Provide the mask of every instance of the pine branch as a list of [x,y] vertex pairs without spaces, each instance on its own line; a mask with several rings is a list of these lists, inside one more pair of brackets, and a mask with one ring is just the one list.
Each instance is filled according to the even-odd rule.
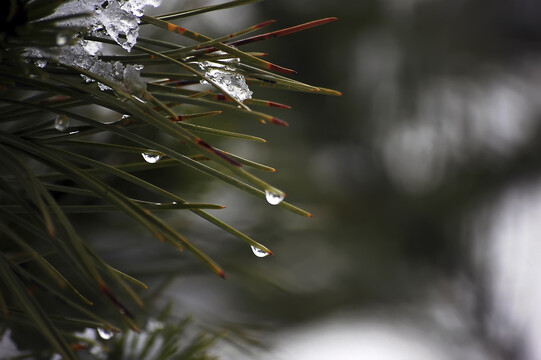
[[[214,39],[169,22],[177,19],[255,2],[242,0],[154,17],[143,15],[129,3],[87,1],[78,3],[82,8],[74,8],[69,1],[11,0],[0,17],[0,150],[3,155],[0,159],[0,328],[10,328],[17,343],[36,356],[59,354],[65,359],[72,359],[93,345],[88,341],[82,346],[74,331],[92,327],[103,332],[140,331],[135,309],[145,304],[140,292],[146,285],[108,264],[91,246],[79,230],[73,215],[121,213],[175,251],[186,249],[218,275],[225,278],[224,270],[161,215],[165,211],[191,212],[250,245],[258,257],[272,254],[271,250],[207,212],[224,208],[218,204],[192,203],[177,195],[178,189],[170,189],[142,178],[141,172],[187,167],[303,216],[312,215],[284,201],[285,193],[253,174],[253,170],[274,172],[274,168],[220,149],[208,140],[209,136],[263,142],[262,138],[221,128],[222,114],[234,114],[236,118],[287,126],[287,122],[251,107],[288,109],[287,105],[252,97],[250,86],[270,86],[275,88],[338,95],[336,91],[304,84],[275,72],[291,74],[295,71],[261,60],[261,53],[246,52],[238,48],[244,44],[289,34],[335,20],[330,18],[250,37],[242,38],[275,22],[269,21]],[[206,349],[220,336],[200,333],[187,346],[179,347],[173,339],[183,335],[184,325],[166,326],[167,330],[154,331],[133,358],[143,358],[154,351],[157,359],[207,359]],[[114,33],[106,22],[118,16],[127,17],[136,26],[150,26],[194,40],[194,45],[183,46],[154,39],[136,37],[129,28]],[[127,336],[119,336],[109,355],[126,356]],[[123,54],[96,54],[92,48],[99,48],[100,44],[114,44]],[[96,119],[94,109],[107,109],[111,115],[106,119]],[[29,345],[21,337],[29,332],[42,339]],[[160,349],[153,350],[158,338],[162,341]],[[120,163],[108,162],[113,155]],[[196,124],[203,118],[205,125]]]

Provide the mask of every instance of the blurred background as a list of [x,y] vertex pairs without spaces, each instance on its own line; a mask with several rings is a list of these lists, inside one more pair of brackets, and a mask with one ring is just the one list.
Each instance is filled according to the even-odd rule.
[[[276,255],[257,259],[248,246],[196,218],[169,218],[226,269],[228,281],[218,279],[189,256],[157,251],[154,240],[135,246],[124,230],[111,234],[88,225],[88,235],[96,238],[97,247],[111,259],[144,254],[145,262],[123,266],[128,273],[144,276],[180,273],[167,289],[167,296],[175,301],[180,313],[191,313],[202,322],[245,326],[265,345],[261,352],[238,353],[235,348],[225,347],[218,352],[226,359],[391,359],[525,359],[541,359],[541,315],[538,304],[541,299],[541,245],[539,237],[541,233],[541,3],[536,0],[379,0],[345,1],[269,0],[253,5],[204,16],[179,24],[210,36],[218,36],[269,19],[278,20],[272,30],[335,15],[339,21],[290,36],[249,45],[245,49],[270,53],[268,60],[299,71],[295,79],[344,92],[342,98],[253,88],[254,97],[290,104],[293,110],[275,110],[274,115],[291,123],[289,128],[266,126],[228,119],[239,130],[267,138],[268,145],[237,141],[223,142],[218,147],[277,168],[277,172],[263,177],[287,193],[289,201],[312,212],[313,219],[305,219],[185,169],[158,172],[179,195],[191,201],[207,201],[226,205],[228,209],[212,213],[271,248]],[[157,11],[202,6],[221,1],[189,1],[165,4]]]

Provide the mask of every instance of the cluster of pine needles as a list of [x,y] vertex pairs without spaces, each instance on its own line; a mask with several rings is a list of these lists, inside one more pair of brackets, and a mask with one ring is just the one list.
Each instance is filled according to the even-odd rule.
[[[262,252],[271,253],[268,248],[210,214],[209,210],[223,208],[217,204],[191,203],[177,195],[175,189],[167,189],[138,176],[139,172],[183,166],[217,179],[262,199],[270,195],[284,197],[284,193],[253,174],[259,171],[275,171],[270,167],[218,149],[206,137],[236,138],[240,141],[266,142],[262,138],[220,128],[220,116],[228,115],[240,120],[287,126],[287,122],[265,113],[267,107],[289,108],[283,104],[255,98],[241,101],[232,96],[218,83],[206,75],[197,64],[227,58],[238,59],[237,71],[251,88],[264,87],[339,96],[336,91],[304,84],[287,77],[295,71],[266,61],[263,53],[241,51],[243,45],[290,34],[335,20],[328,18],[262,34],[252,35],[275,21],[269,21],[214,39],[172,23],[197,15],[256,2],[241,0],[158,16],[141,16],[141,26],[160,29],[191,41],[189,46],[140,36],[131,53],[125,53],[110,37],[89,34],[84,28],[62,26],[66,20],[76,20],[89,14],[55,17],[55,10],[62,1],[36,0],[10,0],[4,2],[0,25],[0,197],[0,330],[9,331],[14,339],[39,337],[45,345],[39,347],[38,340],[18,341],[19,347],[29,347],[28,357],[56,353],[64,359],[75,359],[89,344],[74,334],[85,327],[113,332],[141,331],[133,306],[144,307],[141,291],[146,285],[110,265],[91,248],[70,217],[76,214],[120,212],[145,228],[162,242],[172,245],[174,250],[188,250],[218,275],[225,278],[224,270],[162,217],[163,211],[189,211]],[[147,88],[136,95],[119,84],[93,72],[48,57],[45,67],[36,66],[37,59],[28,58],[27,49],[57,49],[59,33],[66,47],[82,39],[118,46],[118,53],[100,56],[100,60],[145,65],[141,75]],[[162,347],[164,359],[208,358],[201,351],[214,341],[203,335],[188,347]],[[132,197],[116,185],[116,181],[126,182],[146,196]],[[109,119],[96,119],[88,105],[108,110]],[[303,216],[312,215],[283,200],[279,206]],[[111,154],[133,154],[120,164],[108,164]],[[203,80],[212,85],[212,90],[198,90],[196,85]],[[216,119],[212,126],[197,124],[202,119]],[[63,202],[69,194],[70,203]]]

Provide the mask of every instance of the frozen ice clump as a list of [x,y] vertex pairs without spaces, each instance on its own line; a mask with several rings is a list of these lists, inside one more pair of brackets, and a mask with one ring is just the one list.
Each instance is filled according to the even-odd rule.
[[59,6],[56,11],[53,17],[75,14],[88,13],[92,15],[87,18],[79,18],[61,22],[63,25],[80,27],[83,26],[89,28],[91,33],[98,34],[103,31],[129,52],[136,43],[139,31],[140,18],[144,13],[144,8],[148,6],[158,7],[162,0],[73,0]]
[[122,6],[123,10],[127,11],[134,14],[135,16],[140,17],[144,15],[143,10],[146,6],[151,6],[156,7],[160,6],[161,2],[161,0],[130,0],[128,1],[124,1],[124,3]]
[[223,71],[218,69],[212,68],[206,71],[206,76],[215,81],[219,85],[230,95],[240,101],[243,101],[252,97],[252,93],[246,84],[244,76],[234,72]]
[[[87,70],[114,83],[121,85],[129,93],[136,95],[140,94],[146,90],[146,83],[140,78],[140,67],[136,65],[125,65],[120,62],[106,62],[95,58],[95,60]],[[110,90],[112,89],[108,86],[99,82],[97,83],[101,90]]]
[[60,48],[56,56],[58,61],[63,64],[74,66],[87,70],[89,70],[92,66],[98,59],[96,55],[100,53],[99,51],[92,55],[87,51],[86,46],[87,45],[82,42],[72,46],[64,47]]
[[[108,62],[99,59],[97,55],[101,53],[101,48],[92,42],[83,41],[73,46],[61,47],[56,55],[56,59],[63,64],[77,67],[81,69],[86,70],[105,79],[120,85],[127,91],[132,94],[138,95],[146,90],[146,85],[140,76],[140,71],[144,67],[141,65],[125,65],[118,61],[114,62]],[[97,83],[101,90],[110,90],[110,87],[100,82]],[[85,75],[81,75],[86,82],[94,82],[93,78]]]
[[[231,96],[241,102],[252,97],[253,92],[248,88],[244,76],[237,72],[234,67],[216,62],[205,61],[200,63],[199,64],[200,68],[205,71],[205,75],[219,85]],[[201,84],[207,84],[208,82],[202,79]]]
[[[106,2],[106,6],[102,5],[97,7],[94,17],[96,19],[95,30],[100,30],[104,28],[107,34],[126,50],[131,52],[131,48],[135,45],[139,31],[139,18],[131,12],[125,11],[119,2],[115,1]],[[125,34],[125,38],[119,36]]]
[[[143,65],[125,65],[119,61],[113,62],[102,61],[98,56],[101,52],[100,47],[92,42],[82,41],[76,45],[61,47],[54,52],[40,49],[27,49],[26,55],[29,60],[33,60],[36,66],[43,67],[47,64],[47,59],[54,59],[62,64],[79,68],[122,86],[124,90],[135,95],[139,95],[146,90],[146,84],[140,76],[140,72],[143,68]],[[110,90],[110,87],[100,82],[97,83],[101,90]],[[83,79],[87,82],[91,82],[95,81],[92,77],[82,74]]]
[[129,93],[134,94],[140,94],[146,90],[146,83],[141,79],[140,72],[142,65],[127,65],[123,71],[123,84],[125,88]]
[[[63,20],[58,23],[63,26],[88,29],[88,33],[99,36],[108,35],[129,52],[137,41],[140,19],[146,6],[158,7],[162,0],[71,0],[59,6],[52,18],[69,15],[88,13],[89,17],[81,17],[71,20]],[[45,67],[48,59],[54,59],[62,64],[77,67],[90,72],[122,86],[127,91],[137,96],[146,90],[146,85],[139,75],[143,65],[125,65],[119,62],[108,62],[100,60],[98,56],[102,54],[103,43],[81,39],[76,44],[68,46],[61,46],[51,49],[42,49],[30,48],[26,50],[26,55],[29,61],[33,60],[37,67]],[[101,90],[110,90],[110,87],[98,81]],[[88,82],[94,82],[91,76],[81,75]]]
[[39,49],[32,48],[26,50],[26,60],[27,62],[32,61],[37,66],[41,68],[44,68],[47,64],[47,60],[45,59],[49,56]]
[[92,56],[94,56],[98,55],[102,53],[103,45],[102,43],[95,41],[91,41],[81,40],[80,45],[84,48],[85,52]]
[[[161,4],[161,0],[113,0],[109,1],[95,0],[85,0],[100,4],[96,11],[95,18],[97,23],[94,29],[99,30],[99,24],[102,24],[108,34],[127,51],[131,51],[137,40],[139,29],[140,17],[144,15],[143,9],[147,6],[157,7]],[[126,36],[126,41],[119,37],[122,34]]]

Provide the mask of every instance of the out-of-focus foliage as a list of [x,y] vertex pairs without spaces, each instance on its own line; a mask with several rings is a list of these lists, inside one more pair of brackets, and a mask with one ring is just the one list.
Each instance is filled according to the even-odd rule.
[[[278,256],[257,268],[265,275],[271,274],[273,285],[257,292],[245,289],[250,296],[244,305],[261,315],[261,307],[269,318],[291,325],[345,309],[369,310],[388,306],[392,308],[425,303],[427,298],[438,297],[456,306],[471,338],[489,349],[488,353],[503,358],[521,355],[524,335],[503,323],[494,323],[491,275],[476,261],[492,262],[488,222],[481,222],[479,217],[509,190],[538,181],[541,168],[539,119],[540,39],[540,4],[536,1],[341,1],[312,4],[306,1],[259,3],[261,17],[288,13],[290,23],[296,17],[338,16],[341,26],[329,28],[312,44],[291,37],[291,48],[296,52],[287,65],[304,70],[298,76],[307,80],[317,74],[327,86],[343,90],[344,96],[335,102],[322,99],[316,103],[308,97],[297,98],[290,104],[300,112],[290,132],[284,136],[284,152],[275,154],[273,165],[282,170],[302,167],[304,171],[291,186],[295,195],[314,215],[312,224],[290,223],[279,214],[274,215],[268,228],[268,240],[277,242],[273,249]],[[278,182],[291,184],[291,179],[278,173]],[[286,155],[292,152],[299,154],[295,159]],[[285,233],[278,234],[279,227],[285,227]]]

